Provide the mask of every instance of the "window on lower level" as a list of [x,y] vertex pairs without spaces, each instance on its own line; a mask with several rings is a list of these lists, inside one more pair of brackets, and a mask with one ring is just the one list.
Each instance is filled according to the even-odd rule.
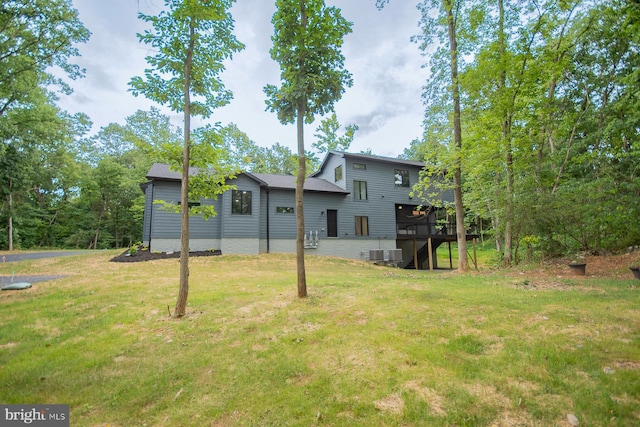
[[232,190],[232,214],[243,215],[251,215],[252,191]]
[[276,211],[277,213],[288,214],[294,214],[294,212],[295,212],[293,207],[276,207]]
[[354,200],[367,200],[367,183],[366,181],[362,181],[354,180]]
[[[188,207],[190,208],[192,207],[201,206],[201,202],[197,201],[189,201],[188,203]],[[181,201],[178,201],[177,204],[180,205],[181,205]]]
[[369,234],[368,221],[368,217],[366,216],[356,216],[355,219],[355,235],[360,236],[368,236]]

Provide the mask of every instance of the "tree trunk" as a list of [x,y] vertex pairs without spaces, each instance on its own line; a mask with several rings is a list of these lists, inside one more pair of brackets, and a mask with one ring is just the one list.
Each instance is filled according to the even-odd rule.
[[306,158],[304,148],[304,134],[303,130],[305,105],[300,105],[298,109],[297,126],[298,152],[298,167],[295,196],[296,200],[296,221],[297,225],[296,244],[297,285],[298,293],[298,297],[303,298],[307,296],[304,243],[305,227],[304,221],[303,198],[303,191],[306,172]]
[[103,200],[101,211],[98,219],[98,223],[92,244],[90,244],[89,248],[93,247],[94,250],[96,250],[99,237],[99,233],[101,225],[102,220],[104,216],[105,210],[105,203]]
[[13,209],[12,186],[12,181],[10,178],[9,183],[8,208],[8,250],[13,252]]
[[[304,117],[306,113],[306,100],[302,100],[297,107],[297,134],[298,156],[298,167],[295,196],[296,200],[296,222],[297,226],[296,239],[296,251],[297,283],[298,297],[303,298],[307,297],[306,277],[304,245],[305,226],[304,221],[303,199],[304,191],[304,183],[306,176],[306,158],[304,146]],[[307,25],[307,20],[304,0],[300,0],[301,23],[304,29]],[[301,62],[304,64],[304,58]],[[301,69],[305,68],[301,66]]]
[[[502,116],[502,140],[505,147],[505,174],[506,178],[505,213],[504,244],[503,261],[505,266],[510,266],[512,262],[513,245],[513,204],[512,200],[514,191],[513,160],[511,137],[512,109],[503,107]],[[506,76],[507,72],[506,55],[506,39],[504,27],[505,14],[503,1],[499,0],[499,33],[500,73],[500,90],[502,104],[506,99]]]
[[446,11],[450,46],[452,84],[451,89],[454,107],[453,121],[455,161],[454,166],[454,197],[456,216],[456,227],[458,247],[458,270],[465,271],[469,269],[467,255],[466,232],[464,221],[464,209],[462,193],[461,158],[462,138],[461,127],[460,99],[457,60],[457,44],[455,24],[452,7],[452,0],[443,0],[443,4]]
[[190,75],[191,71],[194,46],[194,31],[193,22],[190,22],[189,29],[189,45],[184,67],[185,74],[184,91],[184,122],[185,122],[182,172],[181,195],[181,242],[180,265],[180,285],[178,297],[174,312],[174,317],[181,317],[185,315],[189,289],[189,194],[188,195],[189,183],[190,145]]

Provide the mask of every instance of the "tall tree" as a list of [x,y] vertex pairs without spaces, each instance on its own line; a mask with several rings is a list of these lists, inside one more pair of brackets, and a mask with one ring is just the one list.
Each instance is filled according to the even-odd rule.
[[191,126],[191,115],[209,118],[215,109],[229,103],[233,94],[225,88],[220,76],[224,69],[224,61],[245,47],[233,36],[234,22],[229,12],[233,0],[165,0],[166,9],[157,16],[140,14],[140,19],[152,24],[153,29],[138,35],[140,41],[160,50],[155,55],[145,58],[152,68],[145,70],[145,79],[135,76],[130,83],[134,95],[141,94],[152,100],[167,105],[174,111],[184,113],[184,130],[181,197],[181,232],[180,287],[174,315],[180,317],[185,315],[189,286],[188,282],[189,274],[189,181]]
[[[427,116],[424,122],[436,124],[438,143],[447,146],[447,162],[442,158],[435,160],[421,174],[421,182],[416,186],[417,194],[428,202],[435,202],[434,196],[428,196],[434,186],[442,186],[443,182],[440,178],[445,173],[451,178],[456,216],[456,230],[459,254],[458,261],[458,269],[462,271],[468,270],[465,218],[465,207],[463,201],[462,141],[461,92],[459,77],[460,57],[459,30],[466,31],[473,27],[473,22],[464,22],[463,11],[469,11],[469,6],[460,0],[424,0],[417,5],[422,12],[421,27],[423,33],[415,38],[423,51],[431,50],[433,40],[437,38],[440,46],[431,59],[431,76],[423,96],[427,105]],[[390,0],[376,0],[376,5],[379,9],[385,6]],[[440,123],[428,116],[432,112],[440,119]],[[448,123],[448,130],[442,126],[443,119]],[[431,157],[436,153],[443,153],[443,150],[435,150]]]
[[[431,76],[427,84],[424,97],[427,108],[425,119],[427,138],[432,138],[430,150],[425,150],[427,166],[421,175],[421,182],[416,186],[419,190],[418,194],[430,202],[436,201],[428,194],[434,186],[446,185],[447,181],[441,181],[442,175],[446,175],[451,181],[454,198],[457,240],[459,253],[458,258],[458,269],[462,271],[468,270],[465,218],[465,207],[463,203],[463,156],[461,106],[461,92],[459,76],[462,46],[459,42],[459,30],[468,31],[471,25],[466,25],[463,13],[469,9],[460,0],[425,0],[418,6],[422,13],[421,25],[423,32],[418,38],[421,49],[425,51],[431,49],[433,40],[438,39],[439,45],[431,61]],[[386,2],[378,1],[379,6]]]
[[9,208],[8,223],[8,247],[13,249],[13,216],[15,212],[13,194],[18,188],[30,189],[31,183],[39,181],[28,164],[17,166],[16,161],[34,163],[30,155],[60,136],[60,130],[66,127],[66,116],[54,106],[55,96],[50,90],[56,87],[67,94],[71,90],[62,77],[55,77],[51,70],[58,70],[59,74],[71,79],[82,77],[83,71],[68,60],[79,54],[75,45],[88,40],[89,32],[78,19],[77,12],[67,0],[35,0],[30,2],[9,0],[0,4],[0,141],[0,162],[13,165],[15,169],[30,169],[30,174],[21,174],[20,181],[7,176],[12,173],[6,170]]
[[[524,1],[505,0],[452,2],[456,27],[461,119],[464,143],[461,160],[465,205],[476,214],[491,219],[499,253],[506,266],[518,260],[519,242],[535,242],[545,255],[588,251],[615,250],[640,242],[640,228],[624,219],[638,215],[638,131],[640,127],[638,77],[640,58],[638,23],[640,12],[637,2],[625,0]],[[428,85],[424,97],[427,102],[424,142],[408,151],[426,155],[421,191],[426,191],[430,178],[453,170],[456,158],[448,148],[451,135],[449,124],[454,106],[450,94],[450,84]],[[435,8],[448,2],[425,0],[419,6],[423,12],[424,35],[440,34],[440,46],[431,57],[432,78],[449,82],[451,50],[441,48],[448,45],[446,12],[434,13]],[[424,51],[431,52],[433,40],[426,36],[418,38]],[[377,0],[379,7],[388,0]]]
[[454,166],[453,171],[454,199],[456,215],[456,228],[459,254],[458,263],[458,269],[463,271],[468,269],[466,237],[466,229],[464,221],[465,214],[462,196],[462,139],[461,118],[460,95],[460,87],[458,77],[458,45],[456,32],[457,32],[457,18],[454,13],[454,0],[442,0],[442,4],[446,17],[449,45],[451,76],[451,84],[450,88],[453,105],[453,136]]
[[51,68],[59,69],[69,78],[74,79],[82,76],[84,71],[68,60],[79,55],[76,44],[88,41],[90,33],[79,20],[77,11],[71,7],[71,2],[67,0],[39,0],[25,1],[7,0],[0,5],[0,121],[11,108],[25,105],[33,101],[30,96],[40,88],[57,85],[65,92],[71,91],[69,87],[62,79],[51,74]]
[[257,145],[255,141],[251,140],[247,134],[239,129],[236,124],[231,123],[221,129],[221,135],[223,140],[223,144],[229,154],[229,161],[236,169],[259,173],[284,174],[295,174],[297,170],[297,157],[289,148],[278,143],[276,143],[270,147],[264,147]]
[[322,120],[314,135],[318,140],[311,145],[320,153],[325,153],[329,151],[344,151],[348,150],[355,136],[356,131],[360,128],[357,124],[351,124],[346,126],[343,136],[338,136],[338,132],[341,127],[336,114],[332,112],[332,115]]
[[267,110],[277,113],[278,119],[284,124],[296,122],[297,128],[298,168],[295,194],[297,231],[296,244],[298,297],[303,298],[307,296],[306,277],[304,258],[304,233],[303,191],[306,172],[306,158],[304,144],[304,123],[312,123],[317,115],[323,115],[333,110],[334,105],[341,97],[346,87],[352,85],[351,74],[344,68],[344,57],[341,51],[344,36],[351,32],[352,23],[342,17],[340,9],[326,6],[324,0],[276,0],[277,9],[272,19],[274,27],[273,46],[270,52],[272,58],[280,64],[281,74],[281,86],[267,85],[264,89],[267,99]]

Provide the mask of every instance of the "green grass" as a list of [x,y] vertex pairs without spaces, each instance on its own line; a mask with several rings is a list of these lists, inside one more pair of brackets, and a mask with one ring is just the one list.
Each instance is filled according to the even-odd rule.
[[72,275],[56,281],[37,283],[28,291],[0,293],[0,403],[70,403],[72,426],[332,425],[444,426],[449,425],[565,425],[567,413],[575,414],[583,425],[637,425],[640,420],[640,301],[636,280],[555,278],[556,287],[521,285],[527,276],[512,277],[507,273],[428,272],[380,267],[352,260],[307,257],[309,299],[296,298],[295,257],[287,255],[228,256],[191,259],[190,315],[178,321],[168,317],[167,304],[172,310],[177,292],[178,260],[125,264],[109,263],[114,252],[0,265],[0,274],[20,272]]

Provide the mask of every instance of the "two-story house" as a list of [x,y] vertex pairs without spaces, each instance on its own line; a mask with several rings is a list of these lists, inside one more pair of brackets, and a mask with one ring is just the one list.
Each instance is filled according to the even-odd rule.
[[[304,187],[305,246],[308,253],[366,260],[395,249],[402,250],[402,259],[397,261],[401,267],[424,268],[429,258],[428,243],[431,238],[431,253],[442,241],[455,241],[455,226],[442,222],[444,210],[422,205],[411,197],[412,186],[417,182],[424,163],[376,156],[329,151],[318,171],[306,179]],[[296,226],[295,203],[295,177],[290,175],[276,175],[244,172],[229,182],[237,188],[226,192],[215,199],[202,199],[200,203],[213,205],[218,215],[208,220],[195,216],[190,218],[190,250],[220,249],[223,254],[250,254],[284,252],[295,253]],[[143,239],[151,251],[180,251],[180,215],[164,209],[153,200],[179,201],[181,173],[170,170],[168,165],[155,164],[146,176],[150,181],[142,186],[146,196]],[[452,200],[452,195],[446,194],[445,200]],[[394,258],[400,251],[393,251]]]

